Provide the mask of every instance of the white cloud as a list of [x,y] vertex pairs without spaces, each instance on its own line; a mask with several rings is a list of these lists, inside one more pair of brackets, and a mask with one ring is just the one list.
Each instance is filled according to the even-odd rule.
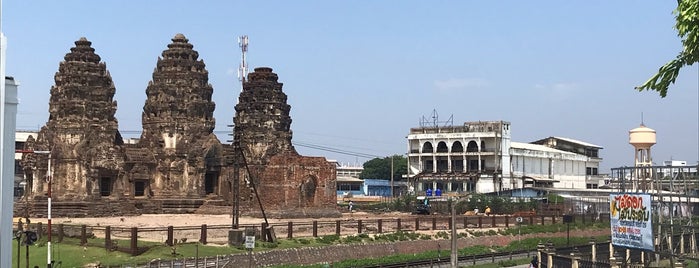
[[464,90],[473,89],[477,89],[487,87],[490,85],[488,81],[484,79],[478,78],[468,78],[458,79],[453,78],[449,79],[443,80],[438,80],[434,81],[435,90],[446,91]]

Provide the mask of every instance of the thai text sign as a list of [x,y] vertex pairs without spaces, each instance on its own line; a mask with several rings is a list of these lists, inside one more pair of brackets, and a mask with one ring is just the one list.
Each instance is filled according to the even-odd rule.
[[620,246],[652,251],[654,250],[652,230],[651,197],[647,194],[619,193],[621,194],[610,194],[610,219],[612,239],[613,246]]

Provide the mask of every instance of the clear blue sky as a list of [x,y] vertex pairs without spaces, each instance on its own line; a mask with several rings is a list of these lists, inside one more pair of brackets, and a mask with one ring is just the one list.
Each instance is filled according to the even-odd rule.
[[[18,129],[37,129],[48,120],[48,97],[59,62],[81,36],[87,37],[107,65],[116,86],[117,114],[121,131],[140,130],[145,91],[159,56],[176,32],[185,34],[206,64],[214,91],[216,130],[224,143],[240,88],[235,72],[241,57],[236,37],[246,34],[250,37],[249,67],[270,66],[279,76],[292,109],[294,140],[373,155],[406,154],[408,129],[419,125],[419,119],[436,109],[443,121],[453,115],[454,124],[482,120],[511,121],[513,141],[529,142],[550,136],[569,137],[602,146],[603,170],[633,163],[633,149],[628,143],[628,130],[639,126],[642,112],[646,126],[656,129],[659,141],[652,151],[655,162],[672,159],[696,163],[699,153],[699,82],[697,65],[685,69],[664,100],[654,92],[638,92],[633,90],[682,49],[674,27],[674,1],[177,1],[44,1],[4,0],[1,28],[8,38],[7,73],[21,82]],[[368,159],[296,147],[304,155],[323,156],[343,162],[364,162]]]

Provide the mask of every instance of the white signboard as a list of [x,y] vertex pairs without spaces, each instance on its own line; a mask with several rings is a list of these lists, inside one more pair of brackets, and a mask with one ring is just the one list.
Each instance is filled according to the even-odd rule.
[[612,239],[612,245],[617,246],[653,251],[654,249],[652,227],[651,196],[647,194],[623,193],[617,194],[610,194],[610,220]]
[[245,248],[248,249],[253,249],[255,246],[255,236],[245,236]]

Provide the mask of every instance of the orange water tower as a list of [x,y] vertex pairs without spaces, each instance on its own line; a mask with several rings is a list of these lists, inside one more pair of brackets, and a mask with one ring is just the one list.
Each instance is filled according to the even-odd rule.
[[648,166],[652,166],[651,147],[656,144],[656,131],[641,124],[640,126],[629,131],[629,142],[635,149],[635,166],[638,167]]
[[652,157],[651,156],[651,147],[656,144],[656,131],[641,124],[640,126],[629,131],[629,142],[635,149],[635,163],[634,161],[635,168],[633,173],[632,190],[635,191],[647,192],[654,188],[653,182],[651,176]]

